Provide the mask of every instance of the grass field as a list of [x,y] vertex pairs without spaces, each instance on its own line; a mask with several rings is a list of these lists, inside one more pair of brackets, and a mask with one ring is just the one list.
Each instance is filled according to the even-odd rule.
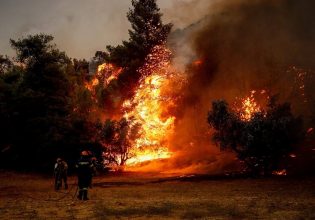
[[53,188],[53,179],[41,176],[28,174],[18,174],[10,172],[0,172],[0,219],[287,219],[315,219],[315,178],[280,178],[258,179],[199,178],[191,177],[182,178],[176,177],[163,177],[151,174],[138,174],[111,175],[94,178],[94,187],[90,190],[90,201],[79,201],[73,196],[76,190],[76,177],[69,177],[70,186],[68,191],[64,190],[55,192]]

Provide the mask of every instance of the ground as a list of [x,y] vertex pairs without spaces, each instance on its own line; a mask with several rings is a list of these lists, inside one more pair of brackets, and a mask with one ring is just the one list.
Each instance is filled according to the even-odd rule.
[[132,173],[116,175],[111,174],[94,178],[94,187],[89,192],[90,201],[78,201],[74,195],[76,191],[76,177],[69,177],[69,190],[54,191],[52,178],[33,174],[20,174],[2,171],[0,175],[0,219],[7,219],[287,219],[315,219],[315,191],[314,178],[288,178],[290,177],[259,179],[213,177],[209,176],[161,177],[160,175]]

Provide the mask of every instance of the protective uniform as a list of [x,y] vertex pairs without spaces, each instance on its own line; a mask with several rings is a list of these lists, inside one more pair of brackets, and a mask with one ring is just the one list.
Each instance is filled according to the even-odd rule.
[[78,184],[79,192],[78,199],[83,200],[88,200],[88,188],[90,185],[92,177],[93,169],[93,164],[92,164],[88,154],[85,150],[81,153],[81,157],[80,159],[76,165],[78,178]]
[[67,178],[67,174],[68,166],[66,162],[60,158],[57,158],[57,160],[55,164],[54,170],[55,182],[55,189],[58,190],[62,187],[62,180],[64,183],[65,189],[68,189]]

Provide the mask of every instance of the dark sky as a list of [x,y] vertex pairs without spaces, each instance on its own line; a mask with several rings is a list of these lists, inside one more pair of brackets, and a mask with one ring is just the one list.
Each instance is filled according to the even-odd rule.
[[[55,38],[54,42],[71,57],[90,59],[94,54],[96,50],[103,50],[106,45],[115,45],[128,38],[128,33],[129,23],[126,17],[126,13],[131,6],[131,0],[0,0],[0,54],[14,55],[14,51],[10,50],[9,39],[15,39],[30,34],[43,33],[52,34]],[[163,20],[166,22],[172,22],[178,27],[182,27],[194,21],[200,17],[200,11],[203,5],[215,0],[156,0],[164,15]],[[189,6],[191,13],[184,12]],[[193,8],[190,7],[192,1],[193,3]]]

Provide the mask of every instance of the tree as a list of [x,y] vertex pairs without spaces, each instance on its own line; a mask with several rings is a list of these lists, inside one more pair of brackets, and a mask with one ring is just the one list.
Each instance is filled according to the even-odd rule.
[[134,146],[134,142],[139,135],[139,124],[135,123],[131,120],[123,118],[118,121],[114,120],[106,120],[102,127],[100,135],[101,142],[104,148],[105,162],[109,165],[113,164],[120,169],[122,169],[128,159],[132,158],[132,147]]
[[160,10],[157,5],[155,0],[132,0],[133,9],[130,9],[127,15],[127,17],[131,24],[132,30],[129,30],[129,41],[123,41],[123,45],[120,45],[116,47],[108,46],[107,48],[109,52],[110,58],[111,61],[122,67],[128,67],[138,62],[142,62],[149,53],[150,53],[154,46],[161,44],[166,41],[167,38],[172,26],[170,23],[165,25],[162,23],[161,18],[162,14],[159,12]]
[[289,103],[278,104],[272,99],[272,100],[265,111],[255,114],[250,120],[246,121],[242,120],[237,113],[230,109],[225,101],[220,100],[212,103],[212,109],[208,114],[208,123],[215,131],[213,139],[223,150],[230,149],[234,151],[240,160],[244,162],[248,171],[255,175],[268,175],[278,168],[280,160],[288,155],[300,141],[304,138],[303,125],[301,117],[296,117],[291,113],[291,109]]
[[0,74],[3,74],[7,72],[13,67],[13,63],[9,58],[9,57],[1,55],[0,56]]
[[89,73],[89,62],[84,59],[83,60],[73,59],[73,63],[74,69],[76,73],[82,76],[87,76]]
[[73,110],[71,99],[72,85],[69,75],[67,75],[67,66],[71,65],[70,59],[66,56],[64,52],[60,52],[55,45],[51,44],[53,37],[49,35],[40,34],[16,40],[10,40],[12,48],[16,49],[17,55],[17,61],[22,64],[23,68],[21,78],[14,95],[14,105],[13,112],[10,117],[10,121],[14,127],[13,138],[10,142],[11,147],[10,151],[15,157],[19,164],[26,164],[30,167],[42,167],[49,166],[50,160],[59,155],[67,154],[66,141],[65,135],[71,128],[70,115]]
[[[112,81],[113,85],[109,85],[110,90],[122,97],[122,99],[131,97],[141,77],[141,73],[137,70],[144,64],[145,59],[155,46],[165,42],[172,28],[172,24],[163,24],[161,19],[162,15],[156,3],[156,0],[132,0],[132,4],[133,8],[127,13],[127,17],[131,24],[132,29],[129,32],[129,41],[123,41],[121,45],[115,46],[107,46],[107,52],[98,51],[95,56],[95,59],[100,60],[105,60],[105,61],[113,64],[118,67],[122,67],[123,69],[117,80]],[[103,91],[108,96],[102,97],[106,100],[110,99],[110,91]]]
[[[14,131],[16,130],[14,120],[16,113],[17,106],[17,102],[16,96],[22,77],[23,70],[19,67],[13,65],[10,60],[12,67],[8,68],[8,70],[5,66],[5,70],[0,75],[0,122],[1,120],[0,127],[0,132],[1,136],[0,141],[0,154],[6,154],[12,147],[12,140],[16,138],[14,135]],[[4,161],[0,158],[0,164]]]

